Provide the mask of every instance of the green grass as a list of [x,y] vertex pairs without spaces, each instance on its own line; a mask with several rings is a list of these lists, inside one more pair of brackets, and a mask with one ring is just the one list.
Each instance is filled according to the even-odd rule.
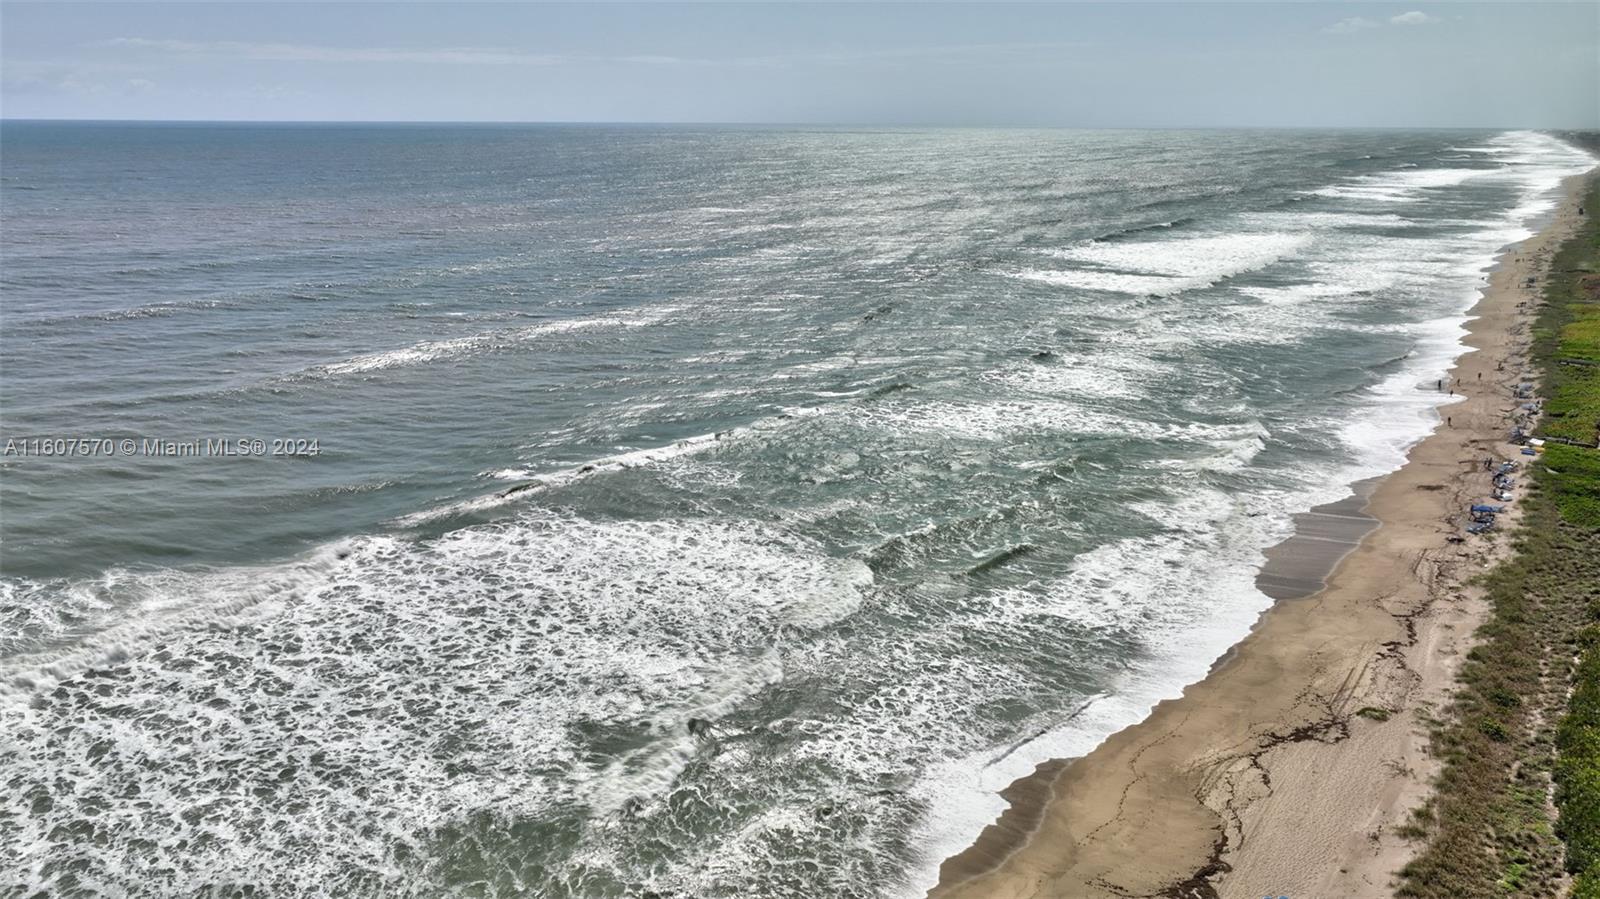
[[1551,492],[1563,519],[1575,525],[1591,529],[1600,529],[1600,451],[1557,444],[1549,444],[1541,461],[1545,472],[1544,482]]
[[[1544,435],[1594,446],[1600,426],[1600,221],[1600,215],[1590,215],[1575,238],[1565,243],[1553,260],[1546,287],[1547,305],[1535,329],[1535,349],[1545,363],[1544,390],[1547,400],[1543,429]],[[1592,205],[1600,193],[1591,190],[1585,206],[1600,214]]]
[[1561,336],[1562,356],[1571,360],[1591,361],[1600,364],[1600,309],[1584,309],[1575,313],[1574,320],[1565,327]]
[[[1434,750],[1445,763],[1428,813],[1407,825],[1409,831],[1426,830],[1426,845],[1402,872],[1397,895],[1416,897],[1558,896],[1563,869],[1573,874],[1572,897],[1600,899],[1600,449],[1552,443],[1528,472],[1523,524],[1513,539],[1516,553],[1483,581],[1491,610],[1462,669],[1459,691],[1445,722],[1434,731]],[[1541,431],[1544,435],[1593,445],[1600,416],[1600,366],[1572,364],[1600,359],[1600,223],[1592,216],[1556,255],[1535,330],[1534,357],[1543,370],[1543,391],[1549,399]],[[1584,205],[1600,213],[1600,180],[1594,181]],[[1553,787],[1558,816],[1552,823],[1547,802]]]

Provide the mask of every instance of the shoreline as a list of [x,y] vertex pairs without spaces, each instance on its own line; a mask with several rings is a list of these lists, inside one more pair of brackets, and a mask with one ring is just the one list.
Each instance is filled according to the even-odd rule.
[[[1002,792],[1010,807],[970,847],[945,861],[930,898],[1130,896],[1390,895],[1392,875],[1416,849],[1395,834],[1395,826],[1427,798],[1438,762],[1429,756],[1427,714],[1449,699],[1459,663],[1485,610],[1479,591],[1467,580],[1508,553],[1499,535],[1450,544],[1465,523],[1466,505],[1489,499],[1482,459],[1520,460],[1519,448],[1506,442],[1513,386],[1527,379],[1529,326],[1549,258],[1577,223],[1576,206],[1592,171],[1563,180],[1560,201],[1536,234],[1500,252],[1474,305],[1451,376],[1462,399],[1441,409],[1439,426],[1409,450],[1401,469],[1351,485],[1350,495],[1295,516],[1295,534],[1269,549],[1256,585],[1275,600],[1245,637],[1214,663],[1208,675],[1081,758],[1049,761]],[[1501,523],[1513,526],[1518,517],[1514,501]]]
[[1326,587],[1328,579],[1341,563],[1380,522],[1365,511],[1372,495],[1384,476],[1378,476],[1357,481],[1351,485],[1349,494],[1339,500],[1322,504],[1292,516],[1294,534],[1264,551],[1265,561],[1256,578],[1256,587],[1276,602],[1303,598],[1313,595]]

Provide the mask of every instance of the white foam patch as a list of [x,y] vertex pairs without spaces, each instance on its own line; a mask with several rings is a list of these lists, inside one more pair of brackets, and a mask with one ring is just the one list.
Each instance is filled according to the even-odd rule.
[[1243,214],[1239,219],[1245,224],[1268,229],[1285,229],[1372,228],[1390,229],[1418,227],[1421,223],[1391,212],[1340,212],[1301,210],[1279,211]]
[[1213,442],[1210,452],[1199,456],[1166,460],[1156,463],[1157,467],[1183,471],[1235,472],[1246,469],[1265,447],[1264,434],[1257,436],[1251,436]]
[[1259,433],[1260,423],[1210,424],[1199,422],[1151,422],[1118,415],[1079,403],[1061,400],[1008,399],[978,402],[936,401],[859,408],[853,415],[858,424],[905,433],[921,433],[972,440],[999,440],[1012,435],[1031,433],[1140,436],[1151,440],[1208,441],[1233,439]]
[[590,319],[553,323],[479,334],[446,340],[422,342],[405,348],[360,355],[347,360],[322,366],[317,373],[336,376],[366,373],[383,369],[420,364],[464,355],[482,350],[513,345],[546,336],[608,326],[616,323],[601,319]]
[[1053,257],[1094,267],[1062,270],[1028,269],[1017,276],[1062,286],[1143,295],[1166,296],[1215,283],[1233,275],[1259,269],[1294,253],[1311,243],[1311,236],[1301,233],[1262,232],[1140,241],[1089,242],[1081,246],[1050,252]]
[[1330,301],[1340,298],[1348,297],[1355,293],[1355,288],[1341,284],[1311,283],[1280,286],[1243,286],[1236,289],[1239,293],[1272,305],[1297,306],[1308,303],[1323,304],[1324,309]]
[[482,473],[480,476],[496,480],[525,480],[535,477],[538,473],[528,469],[506,468]]
[[1170,367],[1133,354],[1119,354],[1111,357],[1099,356],[1068,357],[1042,362],[1029,362],[999,370],[984,373],[983,380],[1011,389],[1052,398],[1067,397],[1085,399],[1136,399],[1149,393],[1153,381],[1170,375]]
[[293,564],[259,567],[237,567],[198,575],[167,569],[148,571],[109,569],[93,579],[67,581],[0,579],[0,612],[7,624],[17,623],[19,627],[0,649],[0,699],[19,688],[24,692],[45,688],[59,680],[79,676],[84,670],[135,654],[165,631],[181,626],[218,627],[241,616],[273,612],[296,595],[321,583],[327,569],[343,549],[343,542],[323,547]]
[[1017,272],[1014,277],[1061,287],[1138,295],[1167,296],[1195,286],[1204,286],[1207,281],[1186,279],[1165,275],[1132,274],[1091,270],[1054,270],[1030,268]]
[[[423,544],[382,537],[352,540],[270,610],[195,619],[73,671],[24,670],[27,659],[6,660],[7,693],[0,697],[0,781],[6,782],[0,862],[29,894],[75,883],[97,894],[194,894],[214,888],[249,888],[277,895],[438,894],[435,871],[419,864],[439,829],[487,817],[507,821],[557,813],[602,816],[666,788],[694,753],[688,718],[716,719],[784,674],[772,647],[783,628],[816,628],[853,613],[871,576],[861,563],[830,559],[805,542],[751,523],[678,521],[598,523],[532,517],[513,525],[462,530]],[[235,575],[176,575],[127,586],[192,609],[230,601]]]
[[8,578],[0,581],[0,658],[8,657],[41,645],[64,639],[76,632],[93,628],[95,623],[104,621],[115,613],[116,607],[92,584],[78,584],[72,590],[62,591],[56,585],[36,580]]
[[567,485],[588,477],[638,468],[662,467],[683,458],[714,451],[724,442],[773,430],[794,419],[820,414],[823,410],[813,407],[796,407],[786,409],[776,415],[724,431],[692,436],[663,446],[642,448],[595,459],[557,471],[540,473],[514,469],[491,472],[490,476],[500,479],[525,479],[526,483],[516,488],[398,517],[394,523],[404,526],[415,526],[457,515],[484,511],[527,499],[543,489]]
[[408,347],[365,354],[308,370],[313,375],[336,376],[363,374],[390,368],[409,366],[462,357],[482,352],[510,348],[553,336],[597,329],[641,327],[657,323],[676,311],[678,307],[658,306],[639,312],[620,312],[589,318],[557,321],[522,327],[503,329],[443,340],[422,342]]
[[1253,269],[1281,258],[1304,246],[1308,242],[1305,235],[1285,233],[1257,233],[1182,238],[1148,241],[1093,242],[1083,246],[1051,252],[1052,256],[1066,260],[1084,262],[1125,271],[1161,273],[1185,277],[1198,275],[1215,276]]
[[1311,195],[1328,198],[1386,204],[1419,202],[1426,197],[1426,191],[1457,186],[1471,179],[1486,175],[1488,170],[1472,169],[1403,169],[1395,171],[1359,176],[1341,184],[1310,191]]

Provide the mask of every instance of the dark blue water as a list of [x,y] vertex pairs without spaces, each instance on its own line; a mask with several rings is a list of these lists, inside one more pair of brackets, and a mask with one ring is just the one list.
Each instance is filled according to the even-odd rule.
[[[1000,808],[994,791],[1042,759],[1080,753],[1198,675],[1268,604],[1252,583],[1262,548],[1286,535],[1289,516],[1387,469],[1436,421],[1434,380],[1450,362],[1485,265],[1547,212],[1558,180],[1593,161],[1557,140],[1533,133],[893,131],[516,126],[216,126],[6,123],[0,129],[0,443],[0,784],[0,886],[78,896],[130,892],[278,895],[883,896],[913,892]],[[265,451],[217,454],[206,440]]]

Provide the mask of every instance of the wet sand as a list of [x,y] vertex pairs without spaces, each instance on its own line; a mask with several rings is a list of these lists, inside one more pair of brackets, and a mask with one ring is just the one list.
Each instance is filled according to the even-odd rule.
[[1482,460],[1526,460],[1508,440],[1515,384],[1534,379],[1526,367],[1530,324],[1543,274],[1555,249],[1573,228],[1582,176],[1568,180],[1565,201],[1544,230],[1502,254],[1472,314],[1465,352],[1452,373],[1463,400],[1440,411],[1452,419],[1412,449],[1403,468],[1384,478],[1356,485],[1352,496],[1296,517],[1297,535],[1271,550],[1257,585],[1278,601],[1204,679],[1080,759],[1048,763],[1004,792],[1013,807],[968,850],[946,861],[931,896],[940,899],[1167,896],[1174,897],[1389,896],[1394,875],[1413,849],[1393,831],[1426,797],[1437,763],[1429,756],[1426,714],[1445,702],[1484,605],[1469,580],[1506,553],[1506,531],[1516,525],[1515,502],[1496,535],[1449,542],[1463,533],[1469,504],[1489,500],[1491,477]]
[[1340,500],[1315,507],[1293,517],[1295,532],[1293,536],[1266,551],[1266,561],[1256,580],[1257,588],[1274,600],[1297,599],[1312,595],[1325,587],[1327,578],[1342,559],[1357,547],[1362,539],[1378,526],[1378,520],[1363,511],[1380,479],[1373,478],[1353,485],[1351,494]]

